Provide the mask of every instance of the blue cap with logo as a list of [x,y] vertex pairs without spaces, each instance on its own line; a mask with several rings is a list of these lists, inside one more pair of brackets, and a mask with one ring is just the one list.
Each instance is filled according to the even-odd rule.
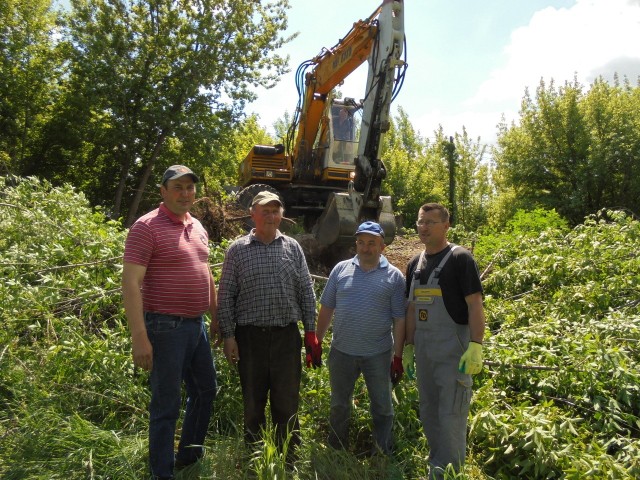
[[378,223],[371,221],[366,221],[361,223],[354,235],[357,235],[363,233],[365,233],[379,236],[384,238],[384,231]]

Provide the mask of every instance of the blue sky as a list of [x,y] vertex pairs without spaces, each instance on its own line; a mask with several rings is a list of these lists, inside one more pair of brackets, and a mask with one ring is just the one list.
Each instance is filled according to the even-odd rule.
[[[508,121],[517,120],[520,102],[527,86],[533,93],[541,78],[561,84],[576,77],[586,88],[599,75],[612,80],[614,70],[622,77],[626,74],[635,86],[640,72],[640,0],[404,0],[408,68],[404,86],[393,105],[403,107],[414,127],[425,137],[431,138],[435,130],[442,124],[446,135],[461,133],[463,125],[473,138],[480,137],[484,143],[493,143],[502,114]],[[322,47],[331,47],[346,34],[354,22],[371,14],[378,4],[378,0],[290,0],[289,32],[299,32],[298,37],[284,47],[281,53],[290,55],[290,71],[273,90],[257,90],[258,100],[248,106],[248,111],[259,114],[261,124],[271,132],[273,123],[287,111],[291,114],[297,102],[294,76],[297,65],[319,53]],[[350,76],[341,90],[345,96],[361,98],[364,92],[366,71],[361,69]]]

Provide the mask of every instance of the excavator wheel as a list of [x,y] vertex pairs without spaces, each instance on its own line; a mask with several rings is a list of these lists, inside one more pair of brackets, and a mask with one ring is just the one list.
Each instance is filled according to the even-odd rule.
[[[272,186],[264,184],[252,184],[241,190],[237,195],[237,199],[236,201],[237,205],[247,211],[248,215],[251,204],[251,202],[258,193],[265,190],[277,194],[284,207],[284,202],[278,191]],[[249,217],[244,222],[245,227],[248,231],[255,226],[253,220]]]

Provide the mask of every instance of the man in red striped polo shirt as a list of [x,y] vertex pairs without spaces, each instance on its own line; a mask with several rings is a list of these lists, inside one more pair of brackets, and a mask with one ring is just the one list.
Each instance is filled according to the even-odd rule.
[[[163,201],[158,208],[139,218],[130,229],[125,246],[122,289],[125,310],[131,333],[134,365],[150,372],[151,401],[149,407],[149,452],[151,473],[154,479],[174,479],[174,470],[195,463],[203,454],[203,445],[217,388],[215,369],[203,315],[209,310],[211,317],[210,336],[218,333],[217,309],[215,284],[208,263],[208,234],[199,221],[191,216],[189,211],[195,200],[197,176],[188,168],[182,165],[174,165],[165,171],[160,189]],[[174,437],[181,406],[181,389],[184,381],[187,397],[183,424],[178,450],[174,456]]]

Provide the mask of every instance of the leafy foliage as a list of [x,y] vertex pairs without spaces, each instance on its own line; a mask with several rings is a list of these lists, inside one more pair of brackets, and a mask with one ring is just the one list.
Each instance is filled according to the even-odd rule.
[[444,201],[446,197],[446,191],[438,181],[444,178],[444,165],[438,152],[414,130],[406,114],[400,109],[399,115],[392,120],[390,129],[384,138],[384,145],[382,157],[388,170],[386,178],[383,182],[383,193],[392,196],[396,213],[406,219],[413,219],[420,206],[428,199],[435,201]]
[[[218,155],[229,142],[228,137],[242,117],[245,104],[255,98],[255,86],[272,87],[287,69],[287,61],[276,52],[289,39],[282,36],[287,24],[287,0],[268,2],[237,0],[222,2],[214,0],[157,0],[70,0],[68,11],[52,14],[50,0],[31,2],[17,0],[0,9],[1,18],[8,24],[0,33],[4,55],[1,59],[3,78],[12,79],[2,91],[0,130],[0,158],[9,157],[9,172],[22,175],[35,175],[58,184],[70,181],[84,192],[94,204],[106,207],[113,219],[125,214],[129,225],[136,218],[139,206],[148,208],[146,187],[154,184],[154,174],[179,161],[200,170],[217,164],[224,173],[230,159]],[[29,144],[16,152],[17,137]],[[56,19],[61,27],[53,29]]]
[[[449,478],[532,478],[595,478],[630,479],[640,476],[640,259],[636,248],[640,239],[640,222],[622,211],[603,211],[570,230],[554,211],[519,212],[502,235],[478,235],[474,244],[484,279],[488,324],[485,371],[477,377],[470,424],[468,463],[463,473]],[[0,412],[0,477],[10,479],[147,478],[147,412],[148,394],[146,374],[134,370],[130,356],[129,337],[119,295],[120,259],[126,232],[119,223],[107,220],[100,210],[92,209],[84,196],[68,186],[56,187],[33,178],[0,178],[0,267],[4,281],[0,285]],[[369,402],[364,382],[358,381],[354,394],[350,451],[336,452],[326,446],[330,394],[327,368],[304,371],[300,414],[303,442],[294,470],[288,469],[274,447],[267,430],[265,448],[246,452],[242,440],[242,400],[237,372],[228,366],[216,348],[219,389],[203,462],[177,478],[253,478],[394,479],[426,477],[427,444],[418,419],[418,395],[414,381],[403,380],[394,392],[396,450],[393,457],[366,457],[371,441]],[[211,248],[212,265],[221,262],[225,243]]]
[[0,175],[22,166],[25,159],[29,157],[37,143],[40,130],[49,118],[49,108],[59,94],[59,90],[52,80],[61,73],[60,51],[56,48],[54,37],[58,32],[56,26],[57,16],[51,9],[51,0],[11,0],[0,3],[0,96]]
[[[463,133],[446,139],[441,127],[435,134],[435,142],[430,142],[415,131],[405,112],[399,107],[399,113],[392,121],[390,130],[385,138],[382,157],[388,169],[387,176],[383,183],[384,194],[391,195],[397,215],[405,219],[414,219],[420,207],[426,202],[438,202],[446,205],[450,208],[456,224],[473,231],[487,222],[487,207],[493,192],[490,185],[489,167],[483,161],[485,149],[478,140],[474,142],[463,128]],[[451,189],[453,189],[454,202],[451,206]],[[451,172],[450,160],[456,165]]]
[[480,389],[471,431],[475,441],[488,446],[484,458],[487,468],[502,478],[521,476],[540,478],[581,478],[587,474],[600,478],[634,478],[640,473],[640,385],[639,353],[640,331],[640,258],[635,247],[640,237],[640,223],[623,212],[601,211],[567,233],[564,229],[549,228],[534,236],[512,237],[512,244],[495,254],[491,273],[485,282],[491,335],[486,355],[495,362],[484,377],[488,380]]
[[542,80],[536,91],[535,100],[526,92],[521,105],[519,125],[499,125],[498,148],[493,152],[504,192],[512,198],[514,208],[542,207],[556,210],[573,224],[577,224],[586,216],[602,208],[634,208],[640,198],[640,139],[639,135],[640,89],[627,83],[611,85],[602,80],[597,80],[586,94],[576,81],[556,87],[552,80],[548,85]]
[[[45,464],[52,478],[61,478],[92,456],[95,464],[116,460],[129,470],[126,454],[115,455],[115,451],[134,448],[144,409],[145,386],[141,378],[136,378],[127,352],[129,340],[121,312],[119,296],[120,270],[124,233],[119,224],[105,220],[104,214],[90,208],[86,199],[68,186],[53,188],[49,183],[31,179],[0,178],[0,215],[1,247],[0,268],[4,279],[0,287],[0,315],[3,325],[0,368],[3,384],[0,393],[3,415],[2,451],[6,453],[0,468],[4,478],[35,478]],[[134,443],[123,442],[112,430],[133,435]],[[119,460],[100,459],[107,450]],[[87,473],[86,464],[80,470]]]

